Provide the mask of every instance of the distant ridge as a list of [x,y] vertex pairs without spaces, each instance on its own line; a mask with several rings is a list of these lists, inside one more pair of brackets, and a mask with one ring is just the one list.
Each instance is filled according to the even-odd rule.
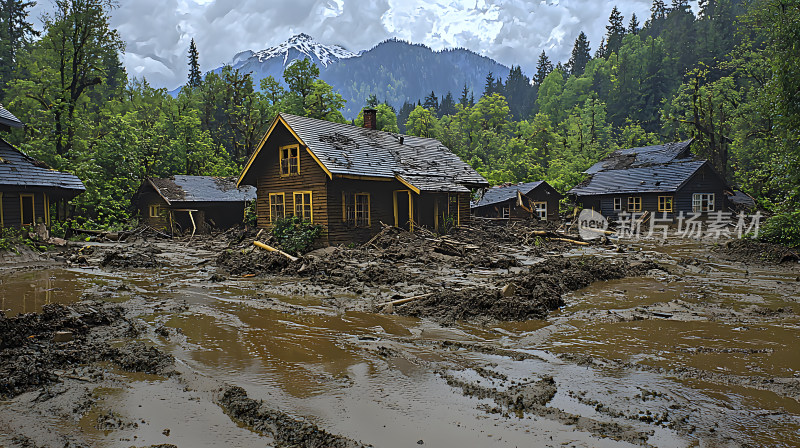
[[368,50],[356,53],[337,45],[321,44],[305,33],[300,33],[279,44],[260,51],[247,50],[234,55],[228,65],[245,73],[251,72],[257,87],[260,80],[270,75],[283,83],[282,75],[284,68],[296,60],[309,59],[319,67],[321,78],[327,82],[348,101],[343,112],[347,119],[353,119],[365,104],[367,98],[374,93],[380,101],[386,101],[399,110],[404,101],[415,102],[422,99],[432,91],[441,99],[449,90],[457,100],[465,84],[479,98],[483,91],[486,75],[490,72],[496,77],[506,78],[511,69],[489,58],[463,48],[446,49],[435,51],[423,44],[409,42],[394,38],[384,40]]

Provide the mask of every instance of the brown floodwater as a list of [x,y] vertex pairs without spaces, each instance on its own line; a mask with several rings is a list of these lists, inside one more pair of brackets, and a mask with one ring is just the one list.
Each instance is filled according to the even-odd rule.
[[[421,440],[428,446],[632,446],[538,416],[507,417],[485,412],[494,402],[465,396],[434,371],[444,365],[452,375],[486,383],[476,369],[495,372],[509,381],[526,382],[549,374],[555,378],[558,391],[550,406],[587,417],[654,432],[648,443],[658,447],[731,445],[798,447],[800,440],[800,406],[797,401],[768,391],[683,377],[677,379],[650,369],[604,369],[567,362],[555,355],[583,355],[672,370],[688,367],[731,376],[800,377],[800,358],[797,351],[800,321],[792,312],[769,317],[745,312],[756,306],[773,309],[799,306],[796,271],[707,261],[687,267],[676,263],[681,257],[705,258],[703,246],[688,242],[654,249],[674,258],[664,262],[671,274],[600,282],[565,296],[566,306],[547,319],[489,325],[460,324],[448,328],[416,318],[340,310],[329,305],[327,293],[291,280],[230,279],[221,283],[207,282],[212,269],[195,267],[196,260],[187,257],[185,268],[115,271],[53,269],[0,275],[0,304],[8,315],[40,310],[45,303],[70,303],[88,297],[119,301],[137,295],[152,301],[173,300],[189,308],[164,307],[141,318],[149,324],[181,330],[168,338],[155,335],[153,341],[199,374],[244,387],[250,396],[293,415],[303,415],[327,430],[382,447],[409,447]],[[122,446],[176,443],[180,446],[218,446],[224,439],[230,446],[264,446],[264,438],[233,423],[217,406],[178,386],[175,379],[133,375],[117,387],[96,391],[98,402],[77,426],[96,446]],[[688,303],[698,315],[695,320],[657,319],[611,322],[596,319],[606,311],[622,311],[676,301]],[[438,341],[459,341],[529,353],[531,358],[518,362],[502,354],[482,353],[466,348],[442,349]],[[110,432],[97,428],[97,417],[112,409],[139,426]],[[698,429],[679,434],[663,425],[638,422],[636,415],[664,415]],[[744,313],[740,319],[710,319],[702,314],[707,304]]]

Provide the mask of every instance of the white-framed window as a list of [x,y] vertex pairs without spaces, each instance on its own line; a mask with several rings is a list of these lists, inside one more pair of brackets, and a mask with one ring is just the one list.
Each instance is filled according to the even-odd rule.
[[501,208],[502,216],[503,219],[507,219],[510,218],[511,205],[508,206],[504,206]]
[[536,213],[537,217],[541,220],[546,220],[547,218],[547,202],[534,202],[533,205],[534,212]]
[[616,197],[614,198],[613,199],[613,209],[616,211],[622,211],[622,198],[620,197]]
[[715,209],[715,193],[694,193],[692,200],[692,208],[694,212],[713,212]]

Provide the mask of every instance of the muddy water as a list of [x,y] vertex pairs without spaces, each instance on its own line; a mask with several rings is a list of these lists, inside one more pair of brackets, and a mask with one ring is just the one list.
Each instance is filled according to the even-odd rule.
[[113,280],[106,276],[94,274],[78,270],[53,269],[47,270],[22,271],[0,275],[0,310],[4,311],[7,316],[14,316],[21,313],[39,312],[44,305],[52,303],[72,303],[80,300],[83,293],[96,287],[106,285]]
[[[481,326],[469,324],[444,327],[419,319],[340,310],[325,292],[292,280],[233,279],[217,284],[206,281],[213,271],[195,266],[198,260],[187,257],[184,265],[167,269],[118,272],[51,270],[1,276],[0,297],[11,314],[39,309],[47,301],[71,302],[86,296],[117,301],[137,295],[159,304],[141,318],[153,328],[163,326],[171,330],[169,338],[152,332],[152,341],[198,374],[244,387],[250,397],[293,415],[304,416],[329,431],[381,447],[430,446],[634,446],[538,415],[505,416],[487,411],[496,405],[492,400],[469,398],[448,384],[437,371],[500,390],[550,374],[559,389],[549,406],[598,421],[630,426],[636,431],[653,432],[647,442],[654,446],[797,446],[800,442],[800,408],[798,401],[770,391],[668,373],[686,367],[724,375],[790,378],[800,375],[800,361],[796,349],[800,321],[795,313],[759,314],[753,308],[799,307],[795,271],[733,264],[705,258],[705,248],[691,243],[657,248],[670,271],[667,275],[600,282],[566,297],[567,306],[546,320]],[[98,401],[76,426],[96,446],[122,446],[176,443],[181,446],[262,446],[270,441],[231,422],[217,406],[170,378],[131,377],[120,380],[114,387],[95,391]],[[111,410],[138,425],[109,431],[97,428],[98,417]],[[515,361],[503,352],[478,351],[465,347],[442,348],[441,341],[453,341],[524,353],[529,358]],[[604,319],[609,313],[624,316],[644,307],[663,311],[674,318]],[[620,360],[606,367],[574,361],[565,356]],[[703,258],[700,263],[685,266],[678,262],[685,257]],[[641,422],[656,415],[663,423]]]

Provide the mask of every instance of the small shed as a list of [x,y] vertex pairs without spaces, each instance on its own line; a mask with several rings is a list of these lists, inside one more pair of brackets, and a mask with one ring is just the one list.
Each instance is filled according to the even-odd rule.
[[531,182],[496,186],[486,190],[483,195],[478,201],[471,204],[472,214],[477,217],[508,219],[521,219],[534,218],[553,221],[558,219],[559,203],[563,196],[545,181]]
[[[51,212],[56,211],[55,219],[63,219],[67,217],[68,211],[67,202],[85,190],[84,184],[75,175],[51,169],[45,164],[28,156],[5,140],[0,139],[0,227],[16,227],[29,226],[41,223],[49,226],[51,222]],[[0,105],[0,130],[8,131],[12,128],[23,128],[22,122]]]
[[246,204],[256,199],[255,187],[246,186],[237,188],[235,178],[203,176],[176,175],[168,178],[147,178],[140,187],[134,199],[140,214],[141,222],[154,228],[175,232],[189,231],[206,234],[210,229],[226,229],[243,223]]

